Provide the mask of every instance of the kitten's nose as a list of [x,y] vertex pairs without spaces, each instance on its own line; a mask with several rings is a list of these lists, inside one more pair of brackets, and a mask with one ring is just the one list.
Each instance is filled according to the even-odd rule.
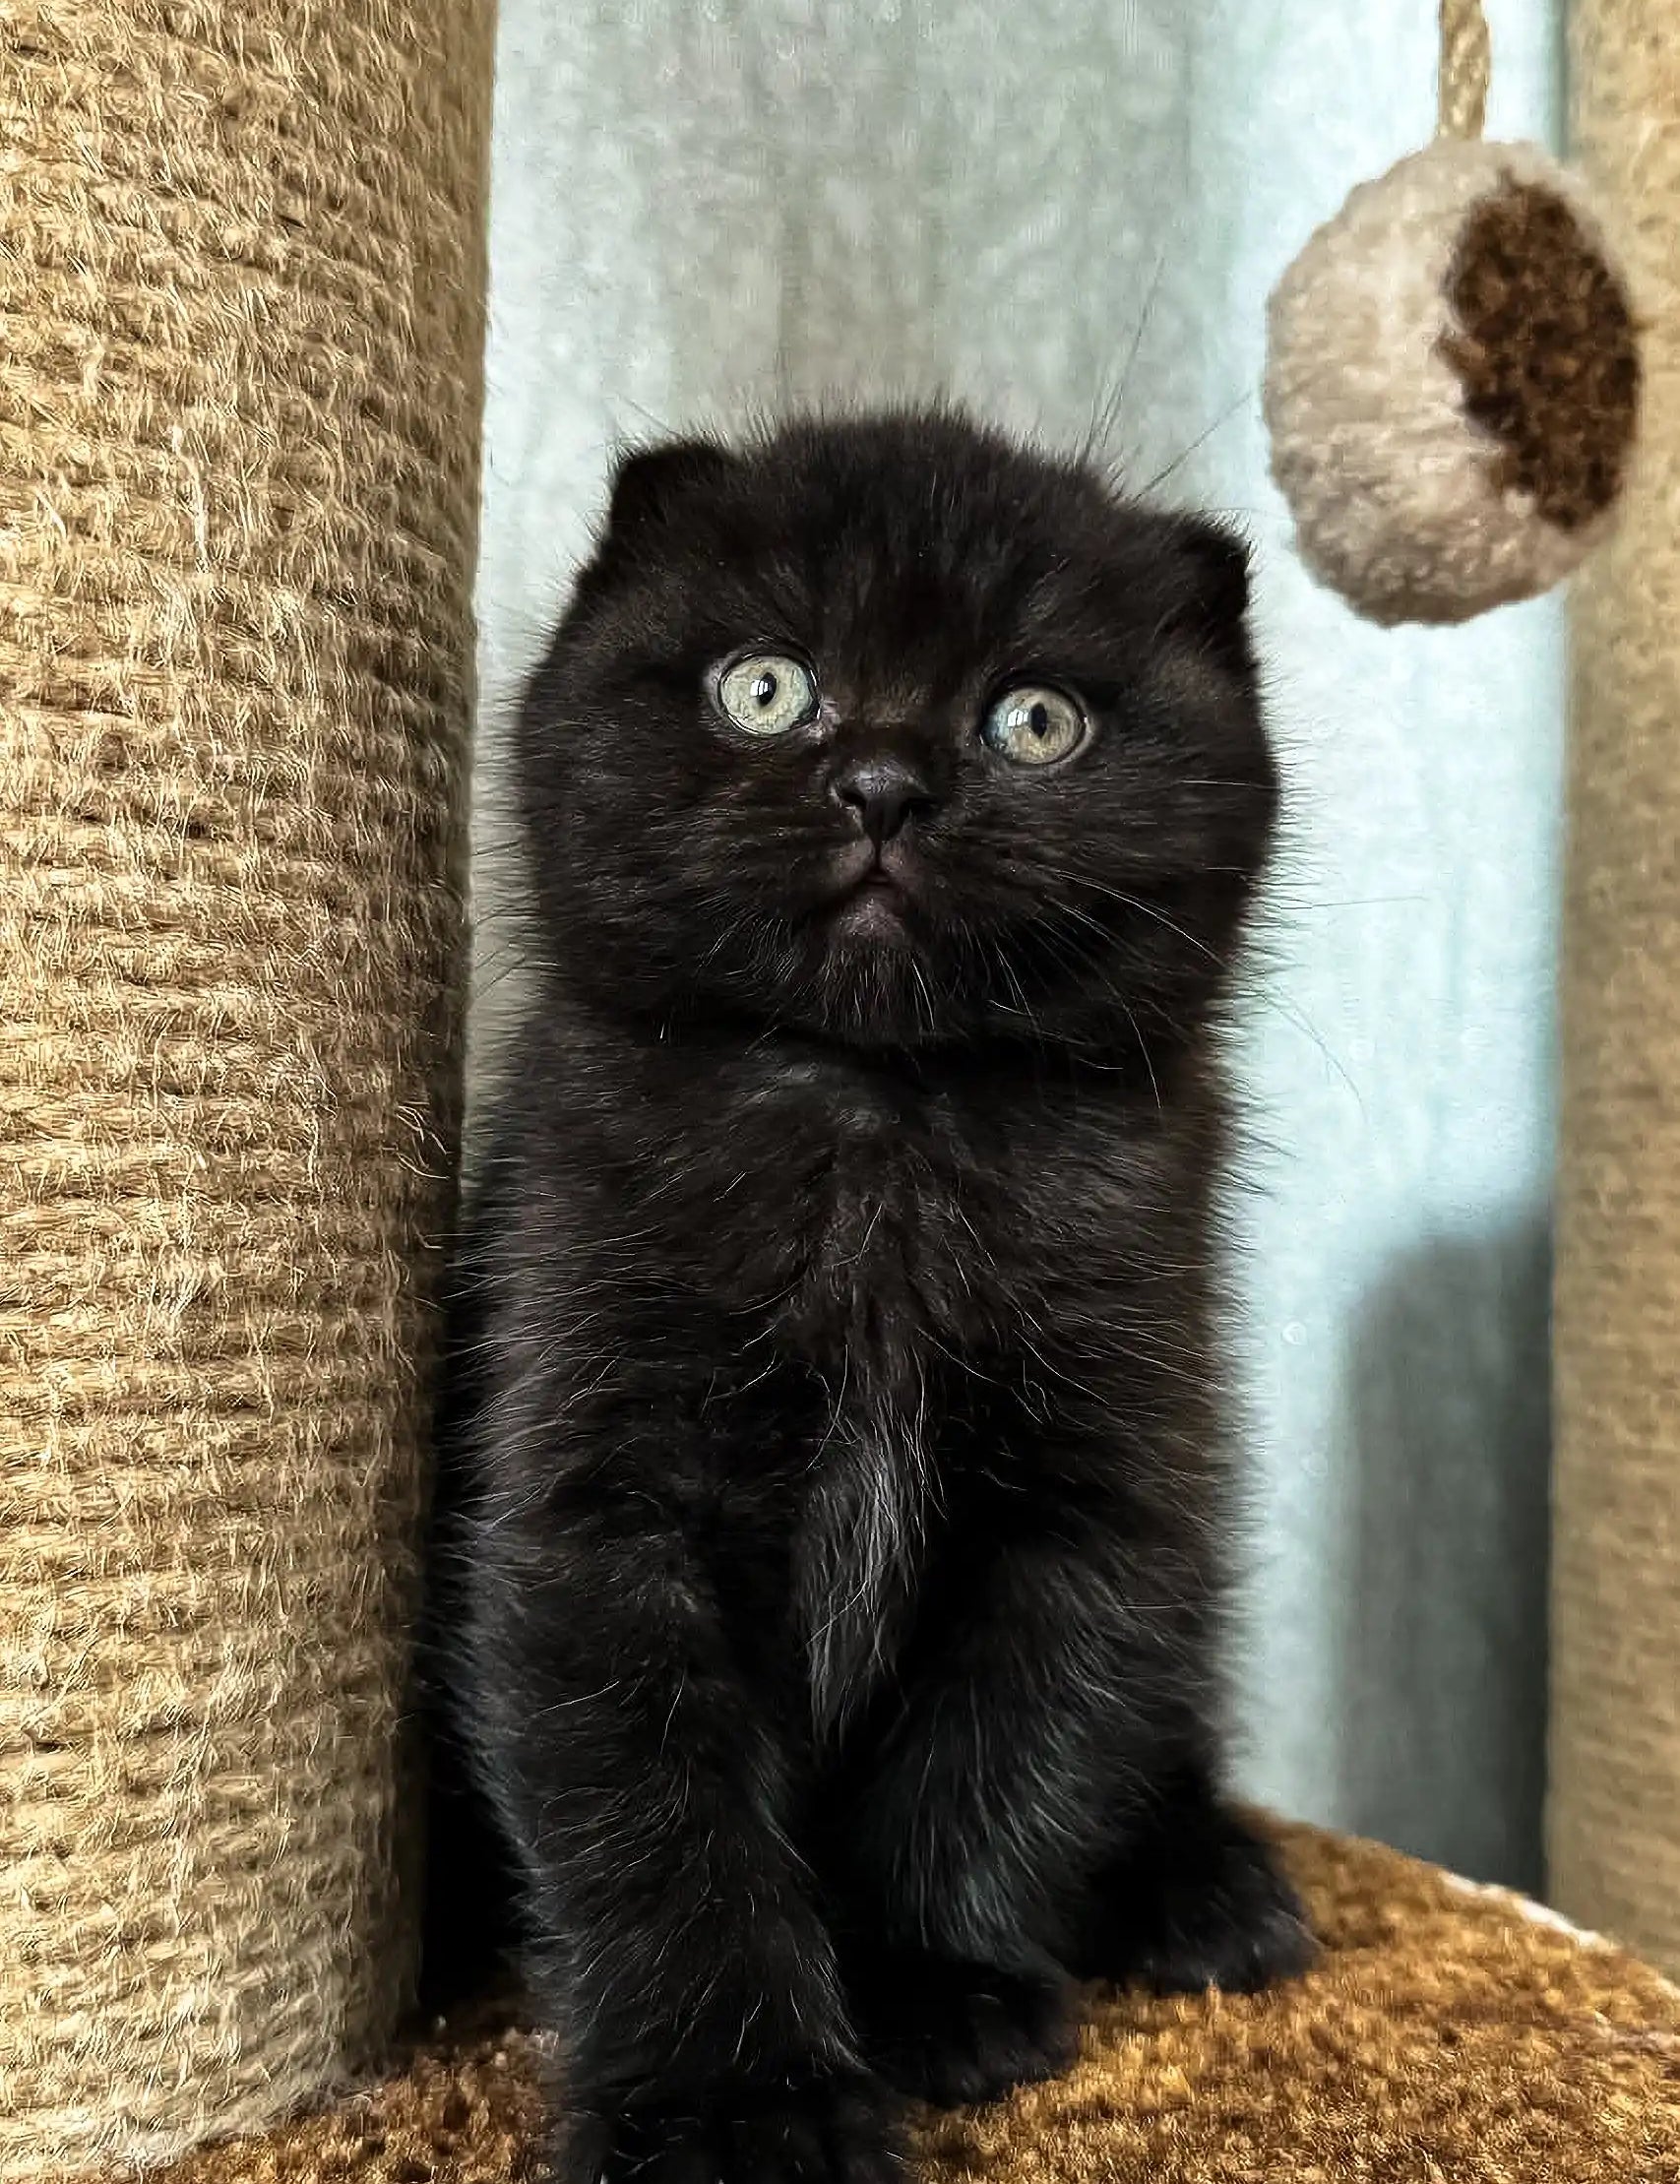
[[925,779],[906,760],[894,756],[878,756],[850,763],[837,777],[833,785],[835,796],[855,814],[859,825],[877,848],[899,834],[912,818],[924,818],[934,809],[936,801]]

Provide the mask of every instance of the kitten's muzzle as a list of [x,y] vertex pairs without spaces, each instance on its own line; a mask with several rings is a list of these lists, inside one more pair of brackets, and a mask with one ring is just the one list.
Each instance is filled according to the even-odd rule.
[[878,852],[914,821],[926,819],[936,809],[937,799],[925,776],[908,760],[899,755],[879,755],[849,762],[837,773],[830,786],[834,796],[851,815],[860,833],[867,837]]

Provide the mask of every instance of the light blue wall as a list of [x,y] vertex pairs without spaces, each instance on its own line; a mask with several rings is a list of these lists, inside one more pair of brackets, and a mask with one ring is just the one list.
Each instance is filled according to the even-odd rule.
[[[1241,1347],[1255,1454],[1252,1575],[1239,1645],[1245,1784],[1286,1808],[1382,1835],[1490,1877],[1536,1880],[1542,1681],[1551,992],[1562,675],[1556,604],[1515,610],[1448,635],[1369,630],[1303,578],[1267,472],[1257,397],[1267,288],[1307,232],[1354,184],[1426,137],[1433,119],[1433,0],[503,0],[494,173],[487,465],[480,589],[484,705],[481,1034],[495,1020],[511,961],[496,916],[496,727],[562,595],[614,439],[808,395],[955,390],[1012,421],[1073,436],[1106,413],[1140,482],[1233,513],[1255,539],[1274,718],[1288,774],[1290,825],[1241,1056],[1256,1119],[1238,1217],[1246,1306]],[[1496,0],[1496,131],[1543,134],[1555,100],[1551,0]]]

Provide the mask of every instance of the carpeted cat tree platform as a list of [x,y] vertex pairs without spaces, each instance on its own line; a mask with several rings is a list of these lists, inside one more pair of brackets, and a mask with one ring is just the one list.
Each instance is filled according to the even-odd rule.
[[[1262,1998],[1196,2001],[1094,1996],[1076,2067],[1063,2078],[986,2109],[928,2117],[917,2135],[924,2184],[1675,2184],[1680,2178],[1680,1991],[1618,1950],[1574,1933],[1515,1898],[1475,1890],[1380,1846],[1296,1829],[1285,1837],[1327,1952],[1309,1980]],[[499,2184],[530,2176],[539,2064],[527,2037],[494,2019],[424,2045],[403,2068],[351,2101],[255,2141],[203,2152],[166,2171],[155,2184]]]
[[[505,2184],[529,2170],[540,2060],[513,2018],[491,2011],[404,2045],[414,1960],[415,1793],[403,1723],[421,1514],[432,1273],[447,1213],[464,953],[461,853],[470,672],[491,31],[488,0],[0,0],[0,2184],[146,2173],[168,2184]],[[928,2177],[1151,2184],[1680,2183],[1680,1993],[1619,1950],[1374,1846],[1292,1830],[1286,1841],[1327,1950],[1309,1980],[1256,2000],[1093,1997],[1079,2066],[994,2109],[927,2120],[919,2146]],[[1614,1052],[1628,1072],[1583,1118],[1559,1312],[1567,1385],[1560,1591],[1560,1775],[1554,1831],[1570,1899],[1676,1966],[1680,1620],[1671,1574],[1680,1412],[1616,1335],[1631,1281],[1672,1299],[1680,1241],[1660,1225],[1676,1165],[1649,1120],[1664,1037],[1680,1045],[1680,985],[1631,990],[1600,973],[1617,941],[1583,915],[1574,1053]],[[1584,39],[1628,65],[1582,73],[1613,204],[1675,206],[1680,77],[1651,0],[1584,0]],[[1592,716],[1598,754],[1680,708],[1671,513],[1643,568],[1595,595],[1606,694],[1638,669],[1635,697]],[[1625,815],[1672,839],[1672,745],[1627,795],[1591,807],[1584,890],[1596,916]],[[1668,504],[1675,429],[1654,348],[1647,512]],[[1644,1218],[1637,1266],[1596,1218],[1626,1179]],[[1655,283],[1659,343],[1676,337],[1671,291]],[[1657,905],[1672,948],[1680,900]]]

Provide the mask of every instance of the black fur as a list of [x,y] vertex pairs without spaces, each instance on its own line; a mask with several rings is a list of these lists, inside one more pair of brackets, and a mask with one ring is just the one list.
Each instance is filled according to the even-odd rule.
[[[1276,800],[1248,636],[1243,549],[1218,528],[1131,506],[1087,467],[1026,452],[948,413],[786,425],[735,450],[679,442],[621,467],[606,528],[522,710],[515,768],[539,939],[536,987],[497,1103],[496,1148],[464,1257],[450,1477],[464,1506],[443,1611],[460,1734],[517,1871],[525,1969],[564,2054],[563,2172],[669,2184],[868,2184],[893,2168],[898,2096],[981,2100],[1066,2061],[1070,1975],[1248,1987],[1305,1963],[1306,1932],[1269,1854],[1218,1800],[1214,1645],[1229,1518],[1212,1258],[1227,1116],[1214,1034]],[[1087,745],[1058,766],[1012,768],[977,733],[998,691],[1027,681],[1078,694],[1093,725]],[[716,667],[743,650],[803,656],[824,693],[810,725],[757,740],[718,710]],[[899,831],[860,796],[858,767],[897,767]],[[479,1878],[455,1837],[436,1869],[447,1900]]]

